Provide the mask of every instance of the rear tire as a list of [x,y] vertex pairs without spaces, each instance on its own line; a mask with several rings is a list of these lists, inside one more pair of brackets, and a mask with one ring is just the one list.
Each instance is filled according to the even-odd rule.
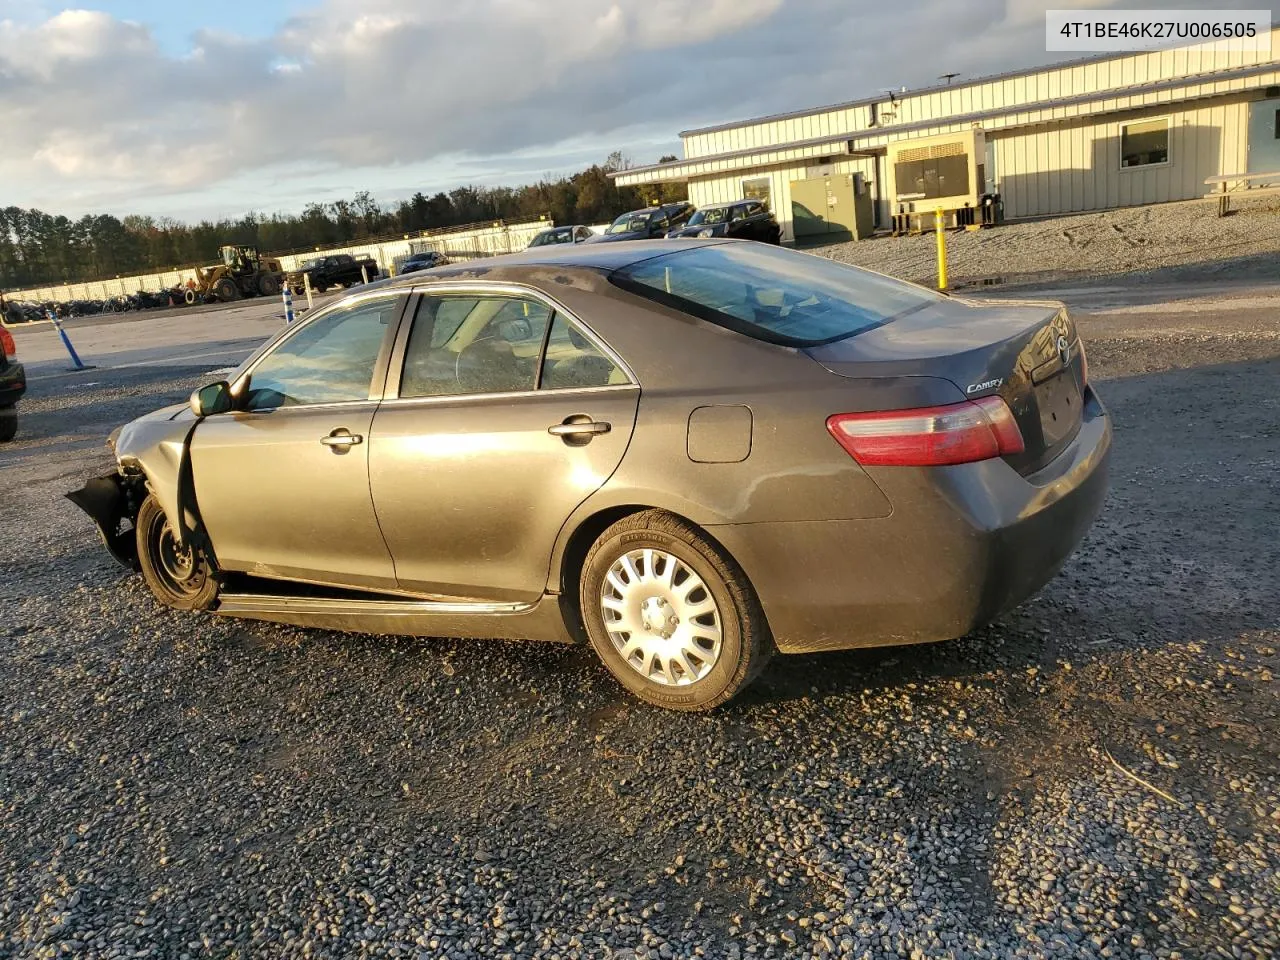
[[0,408],[0,443],[5,443],[13,440],[17,433],[18,421],[18,417],[16,407]]
[[586,555],[580,580],[579,608],[592,647],[616,679],[637,697],[657,706],[684,711],[708,711],[728,701],[758,676],[775,650],[769,628],[755,591],[734,559],[695,526],[663,511],[649,510],[622,519],[604,531]]
[[263,296],[274,296],[280,293],[280,283],[275,275],[268,273],[260,274],[258,281],[258,291]]
[[184,301],[188,306],[196,304],[199,298],[195,290],[188,288],[185,292],[183,296]]
[[138,556],[143,577],[156,599],[168,607],[185,611],[210,609],[217,595],[218,583],[205,556],[193,546],[183,550],[178,547],[167,518],[153,495],[148,495],[141,507],[135,522]]

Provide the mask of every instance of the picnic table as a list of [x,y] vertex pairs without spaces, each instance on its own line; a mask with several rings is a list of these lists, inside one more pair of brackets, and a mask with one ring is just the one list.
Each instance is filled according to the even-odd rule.
[[1213,176],[1205,179],[1205,185],[1218,187],[1206,194],[1205,199],[1218,199],[1218,217],[1226,216],[1230,209],[1231,196],[1246,193],[1251,196],[1280,193],[1280,171],[1262,173],[1241,173]]

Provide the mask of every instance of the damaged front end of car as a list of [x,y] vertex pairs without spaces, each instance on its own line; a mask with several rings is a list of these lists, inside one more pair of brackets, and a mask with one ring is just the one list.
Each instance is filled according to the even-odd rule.
[[154,496],[170,522],[176,538],[184,545],[197,538],[188,450],[190,437],[196,423],[187,405],[176,405],[135,420],[112,432],[107,444],[115,456],[118,467],[116,472],[88,480],[82,488],[64,495],[93,520],[108,551],[120,563],[136,572],[140,569],[134,523],[143,502],[149,494]]

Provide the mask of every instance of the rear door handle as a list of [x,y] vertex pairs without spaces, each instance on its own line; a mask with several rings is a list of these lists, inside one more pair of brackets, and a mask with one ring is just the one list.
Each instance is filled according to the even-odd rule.
[[363,443],[364,437],[360,435],[352,434],[344,428],[337,428],[327,436],[321,438],[320,442],[329,447],[336,453],[346,452],[350,447]]

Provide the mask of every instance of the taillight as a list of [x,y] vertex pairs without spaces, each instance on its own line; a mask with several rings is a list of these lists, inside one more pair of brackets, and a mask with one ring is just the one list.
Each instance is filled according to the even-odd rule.
[[0,325],[0,347],[8,360],[12,360],[16,358],[16,344],[12,335],[9,331]]
[[826,427],[839,444],[860,464],[868,466],[931,466],[966,463],[1020,453],[1025,449],[1023,439],[1009,406],[997,395],[956,404],[913,409],[862,413],[837,414],[828,418]]

